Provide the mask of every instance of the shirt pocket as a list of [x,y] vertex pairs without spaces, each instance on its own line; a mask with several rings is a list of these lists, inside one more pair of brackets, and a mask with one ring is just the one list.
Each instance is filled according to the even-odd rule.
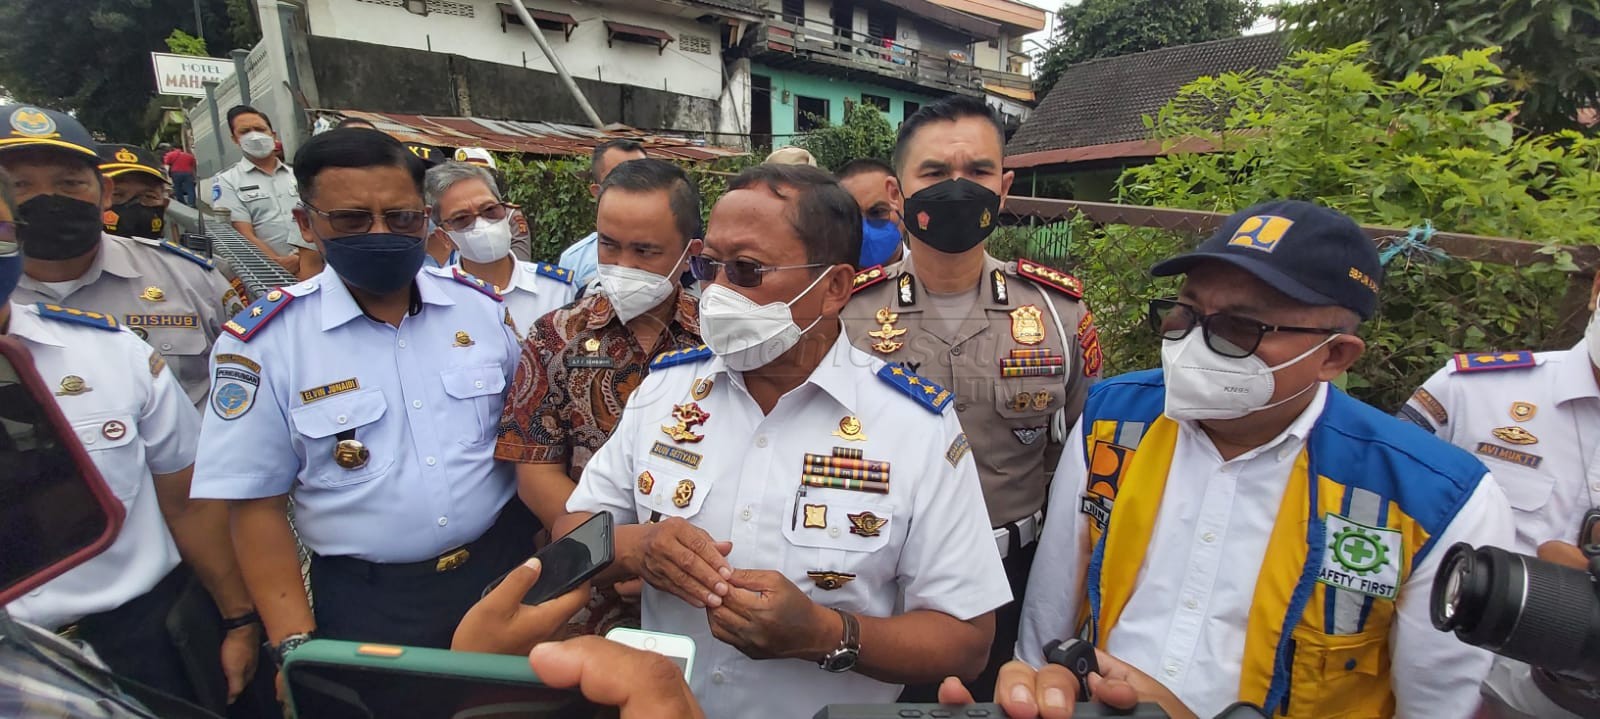
[[1036,378],[1003,378],[996,384],[994,401],[996,412],[1005,428],[1012,431],[1023,444],[1033,445],[1046,440],[1052,416],[1065,405],[1066,387],[1062,377],[1040,377]]
[[791,496],[788,515],[782,523],[790,557],[784,566],[793,581],[813,600],[831,607],[861,612],[870,610],[875,592],[894,580],[897,572],[897,553],[889,549],[895,532],[907,531],[898,524],[904,519],[896,516],[894,503],[887,497],[859,492],[811,487],[802,495]]
[[1511,507],[1518,513],[1533,514],[1547,505],[1553,495],[1555,475],[1551,473],[1527,470],[1520,467],[1509,467],[1507,463],[1490,463],[1490,470],[1504,492]]
[[[305,482],[310,485],[327,488],[337,488],[365,482],[385,472],[395,461],[394,453],[408,448],[372,446],[377,434],[375,424],[385,413],[387,405],[382,393],[376,390],[360,390],[349,394],[324,399],[290,410],[291,420],[306,449]],[[335,456],[340,434],[348,432],[347,438],[363,443],[368,451],[366,461],[359,466],[341,467]]]
[[637,514],[640,521],[646,523],[674,517],[692,521],[699,514],[714,483],[709,476],[699,476],[698,470],[669,462],[655,461],[642,463],[640,472],[633,477],[633,491]]
[[1365,633],[1349,635],[1329,635],[1300,624],[1293,631],[1292,682],[1294,686],[1289,699],[1291,714],[1342,719],[1376,719],[1393,711],[1384,705],[1389,697],[1390,657],[1388,628],[1371,627]]
[[74,421],[72,425],[75,434],[114,495],[126,506],[131,506],[146,482],[142,480],[147,472],[140,445],[136,443],[136,417],[130,413],[114,412]]
[[[445,370],[441,372],[441,380],[447,395],[458,401],[451,402],[452,410],[449,414],[450,426],[460,428],[465,434],[457,440],[464,446],[473,446],[492,440],[496,437],[503,401],[505,378],[498,366],[486,365]],[[473,415],[470,421],[462,413],[469,413]]]

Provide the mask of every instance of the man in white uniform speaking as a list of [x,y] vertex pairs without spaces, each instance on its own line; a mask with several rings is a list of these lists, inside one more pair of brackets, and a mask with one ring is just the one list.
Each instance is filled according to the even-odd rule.
[[612,512],[618,523],[612,582],[630,573],[644,578],[643,628],[690,635],[698,645],[690,684],[708,717],[810,718],[825,704],[893,702],[904,683],[932,681],[949,674],[974,676],[983,669],[994,628],[993,611],[1012,597],[990,527],[970,449],[953,410],[953,393],[851,347],[837,315],[850,296],[863,225],[855,201],[828,174],[811,167],[763,165],[735,177],[711,214],[702,252],[689,260],[696,279],[707,285],[700,302],[702,336],[709,348],[663,354],[631,397],[613,436],[588,464],[556,530],[568,530],[598,511]]

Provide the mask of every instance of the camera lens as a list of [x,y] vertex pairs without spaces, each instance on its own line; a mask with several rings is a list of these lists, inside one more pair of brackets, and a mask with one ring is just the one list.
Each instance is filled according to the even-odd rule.
[[1575,671],[1600,676],[1600,586],[1589,573],[1491,547],[1475,548],[1460,542],[1447,550],[1433,585],[1430,606],[1431,619],[1437,630],[1454,632],[1460,640],[1513,659],[1557,671]]

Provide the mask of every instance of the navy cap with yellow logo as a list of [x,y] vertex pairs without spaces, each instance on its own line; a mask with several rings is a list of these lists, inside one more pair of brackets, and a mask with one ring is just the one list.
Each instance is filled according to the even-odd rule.
[[1370,319],[1376,310],[1382,269],[1376,247],[1354,220],[1335,210],[1304,201],[1288,200],[1259,204],[1228,217],[1220,229],[1194,251],[1160,262],[1151,269],[1155,277],[1186,273],[1202,261],[1213,260],[1234,265],[1295,300],[1314,306],[1340,306],[1357,313],[1363,319]]
[[165,182],[170,182],[164,172],[161,164],[153,152],[145,148],[127,144],[102,144],[98,146],[99,168],[102,173],[113,178],[129,173],[140,173],[151,176]]
[[65,113],[30,105],[2,105],[0,109],[0,129],[4,134],[0,136],[0,152],[28,147],[53,148],[79,156],[87,161],[98,164],[99,159],[94,138],[78,121]]

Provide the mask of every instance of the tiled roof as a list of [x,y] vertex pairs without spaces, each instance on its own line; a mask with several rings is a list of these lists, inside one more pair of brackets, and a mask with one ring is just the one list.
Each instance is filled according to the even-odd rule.
[[1253,69],[1265,71],[1278,65],[1287,55],[1282,34],[1274,33],[1218,40],[1084,62],[1066,68],[1056,84],[1011,139],[1006,149],[1007,156],[1142,140],[1149,136],[1141,117],[1154,114],[1185,85],[1200,77]]

